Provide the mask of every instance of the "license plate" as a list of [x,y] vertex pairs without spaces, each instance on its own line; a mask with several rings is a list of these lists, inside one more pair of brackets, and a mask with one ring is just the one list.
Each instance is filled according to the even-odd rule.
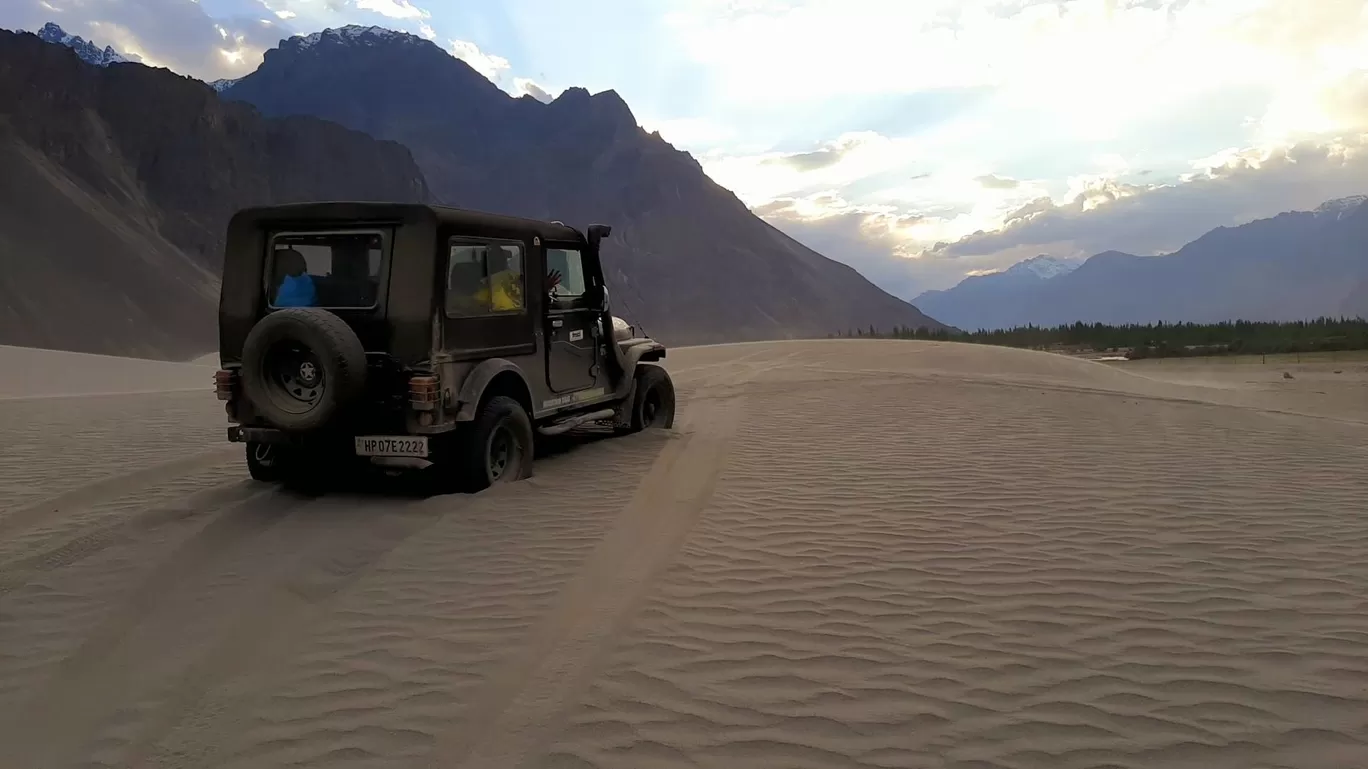
[[356,436],[355,441],[355,452],[359,456],[394,457],[414,457],[427,458],[429,451],[427,437],[398,436]]

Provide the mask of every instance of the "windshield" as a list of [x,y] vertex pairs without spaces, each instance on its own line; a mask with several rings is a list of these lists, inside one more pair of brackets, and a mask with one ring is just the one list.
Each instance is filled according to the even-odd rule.
[[367,309],[376,306],[384,254],[384,237],[376,231],[354,232],[284,233],[273,236],[270,257],[266,272],[269,304],[272,308],[305,307]]

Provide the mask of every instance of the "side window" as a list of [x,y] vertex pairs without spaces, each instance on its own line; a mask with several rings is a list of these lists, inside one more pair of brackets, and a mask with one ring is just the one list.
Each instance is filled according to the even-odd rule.
[[459,317],[523,312],[525,308],[525,292],[522,248],[514,244],[477,244],[452,242],[449,247],[445,308],[448,316]]
[[548,248],[546,252],[547,271],[549,276],[553,273],[559,276],[559,282],[551,291],[552,298],[559,300],[571,300],[583,297],[586,287],[582,252],[578,249]]

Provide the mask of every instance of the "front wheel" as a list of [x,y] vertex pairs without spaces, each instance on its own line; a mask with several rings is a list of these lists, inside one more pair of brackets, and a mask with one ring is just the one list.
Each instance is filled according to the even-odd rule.
[[505,396],[496,396],[484,404],[475,420],[464,426],[455,458],[457,480],[464,491],[479,491],[496,484],[512,482],[530,477],[532,473],[534,438],[532,423],[525,409],[515,399]]
[[650,428],[669,429],[673,427],[676,409],[676,396],[673,383],[667,371],[660,366],[649,364],[639,364],[635,373],[636,381],[631,414],[630,431],[635,432]]

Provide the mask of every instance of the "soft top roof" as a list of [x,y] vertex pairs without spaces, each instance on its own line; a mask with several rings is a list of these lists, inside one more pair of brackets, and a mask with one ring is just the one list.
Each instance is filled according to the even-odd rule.
[[322,201],[253,207],[240,210],[233,218],[237,222],[293,222],[355,220],[407,220],[432,217],[439,224],[486,234],[533,234],[545,240],[585,242],[584,234],[574,228],[563,224],[437,205],[406,203],[354,201]]

